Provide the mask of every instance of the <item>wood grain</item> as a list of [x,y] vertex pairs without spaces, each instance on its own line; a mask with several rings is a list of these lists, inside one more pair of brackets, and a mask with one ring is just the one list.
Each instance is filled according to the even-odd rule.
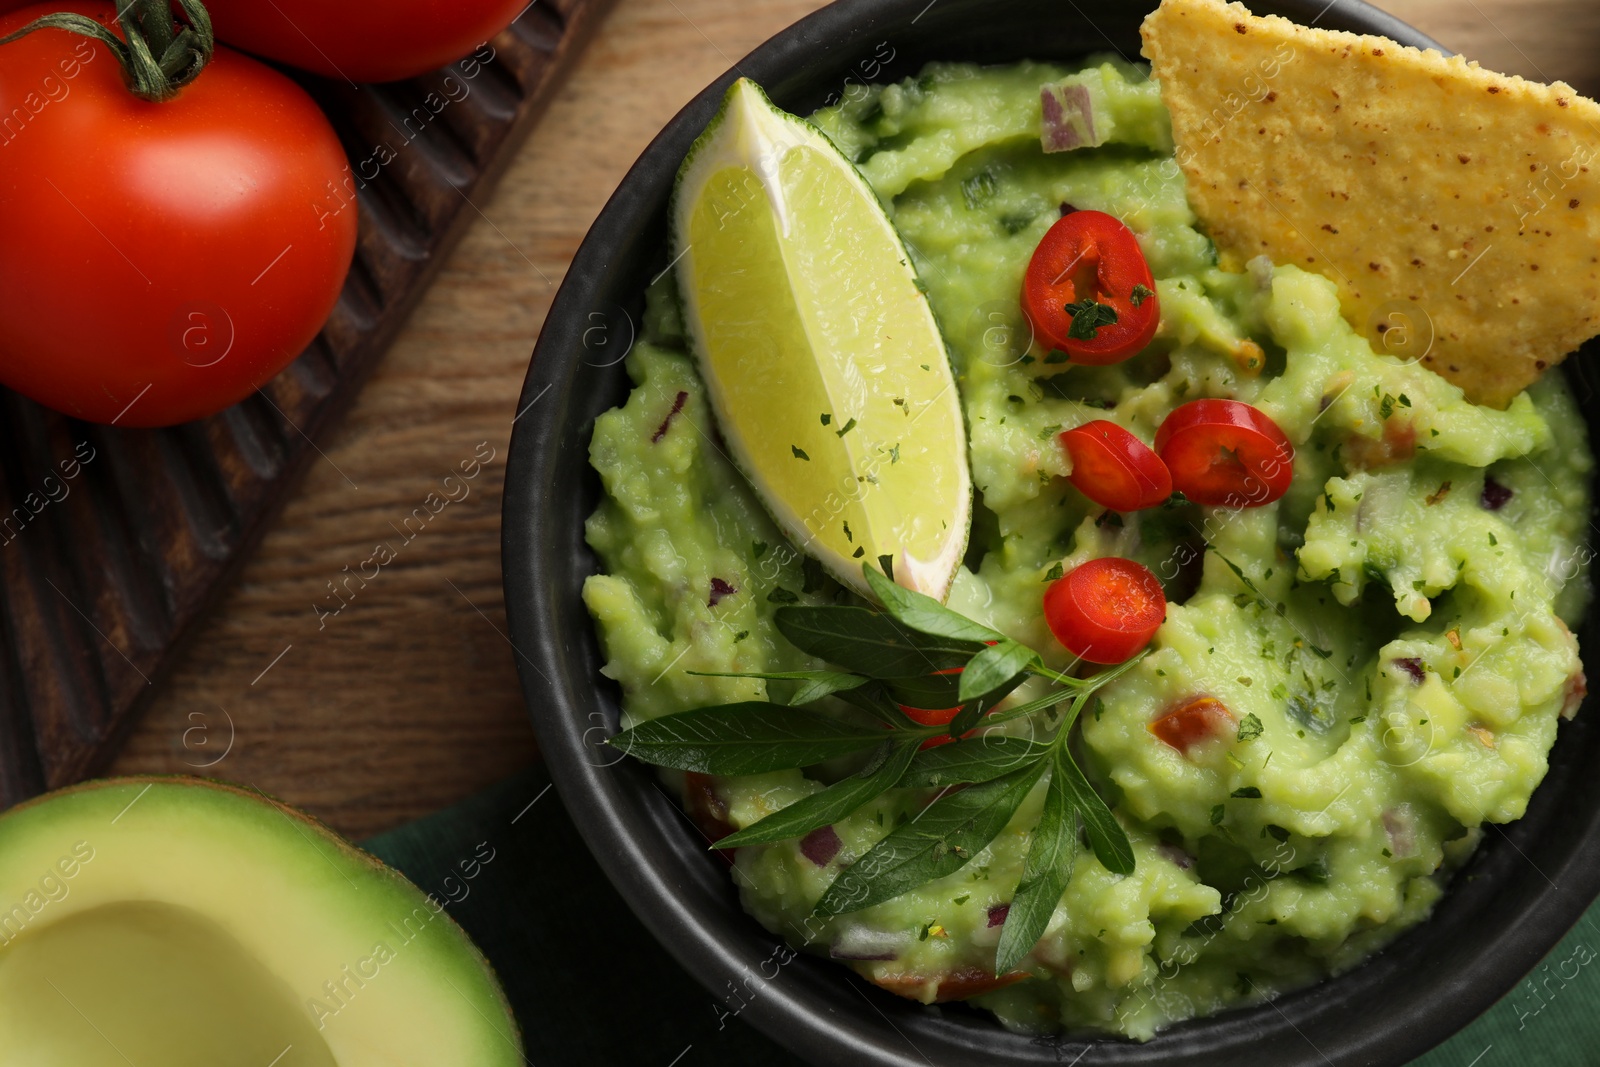
[[[808,0],[621,0],[529,142],[370,383],[226,600],[157,698],[113,768],[118,773],[189,771],[222,755],[232,721],[233,746],[208,772],[251,784],[308,809],[355,837],[380,831],[464,797],[537,758],[506,642],[500,581],[498,527],[505,449],[529,352],[554,293],[584,233],[636,156],[682,104],[752,47],[819,5]],[[1569,81],[1592,95],[1600,88],[1600,5],[1591,0],[1392,0],[1388,8],[1456,50],[1508,72]],[[336,601],[328,583],[344,586],[380,542],[403,543],[396,530],[483,442],[496,453],[462,499],[443,508],[363,587],[354,580]],[[347,600],[339,614],[320,620],[313,606],[335,607]]]
[[[305,75],[301,82],[328,114],[351,164],[342,181],[330,182],[311,210],[359,219],[355,259],[329,320],[302,354],[256,394],[212,418],[158,431],[85,425],[0,390],[0,777],[0,808],[92,774],[114,755],[138,714],[160,689],[200,621],[229,586],[318,452],[315,444],[342,416],[471,222],[475,197],[486,198],[537,120],[609,0],[570,0],[563,9],[530,6],[504,31],[447,69],[395,84],[362,86]],[[174,355],[211,365],[227,358],[234,326],[225,306],[190,303]],[[427,500],[414,520],[418,532],[442,508]],[[124,398],[131,411],[142,395]]]

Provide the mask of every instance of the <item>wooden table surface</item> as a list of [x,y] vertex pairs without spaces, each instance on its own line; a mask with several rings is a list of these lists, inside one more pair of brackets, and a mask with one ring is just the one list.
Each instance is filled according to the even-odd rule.
[[[117,759],[113,773],[205,773],[253,785],[306,809],[353,837],[376,833],[460,800],[537,759],[505,634],[498,533],[505,454],[514,410],[530,351],[558,285],[588,227],[639,152],[686,101],[752,47],[820,5],[812,0],[621,0],[472,230],[341,427],[322,446],[327,458],[313,469]],[[1573,83],[1589,96],[1600,94],[1600,4],[1593,0],[1389,0],[1384,6],[1440,41],[1496,70]],[[337,600],[332,592],[462,461],[493,454],[466,497],[444,509],[374,580]]]

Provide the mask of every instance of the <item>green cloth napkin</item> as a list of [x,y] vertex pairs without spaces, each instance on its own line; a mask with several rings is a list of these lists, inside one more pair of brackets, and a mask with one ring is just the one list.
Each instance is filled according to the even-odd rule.
[[[533,768],[456,807],[368,841],[365,847],[449,904],[449,910],[494,964],[521,1023],[528,1062],[536,1067],[750,1065],[804,1067],[804,1062],[755,1031],[676,963],[638,921],[596,865],[541,768]],[[1600,969],[1589,965],[1600,952],[1600,913],[1595,906],[1532,973],[1495,1007],[1411,1067],[1593,1067],[1600,1062]],[[491,850],[494,858],[479,868],[461,863]]]

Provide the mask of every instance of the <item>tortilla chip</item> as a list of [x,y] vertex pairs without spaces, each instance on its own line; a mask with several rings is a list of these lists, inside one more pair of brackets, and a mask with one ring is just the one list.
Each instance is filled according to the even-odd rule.
[[1462,388],[1470,400],[1501,407],[1600,329],[1600,106],[1563,84],[1541,85],[1381,38],[1300,27],[1280,17],[1255,18],[1241,4],[1210,0],[1166,0],[1143,24],[1144,48],[1168,106],[1192,205],[1227,260],[1236,266],[1257,255],[1315,270],[1339,284],[1345,316],[1383,352],[1421,361]]

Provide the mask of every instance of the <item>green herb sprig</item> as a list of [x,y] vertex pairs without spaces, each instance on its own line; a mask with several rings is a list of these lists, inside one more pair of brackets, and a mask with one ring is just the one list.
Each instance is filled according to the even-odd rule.
[[[1100,689],[1133,667],[1138,658],[1087,679],[1049,669],[1035,651],[920,594],[904,589],[871,565],[863,564],[865,578],[882,609],[842,605],[778,607],[773,616],[778,630],[797,648],[830,664],[833,669],[712,676],[753,677],[799,683],[791,703],[745,702],[700,708],[644,722],[611,738],[609,744],[649,764],[712,775],[742,775],[801,768],[855,753],[871,753],[861,770],[716,842],[721,850],[796,838],[841,820],[895,788],[937,788],[945,790],[912,820],[894,829],[836,877],[815,905],[814,914],[825,918],[870,907],[957,871],[995,839],[1048,770],[1051,782],[997,949],[996,974],[1014,969],[1043,935],[1075,865],[1080,820],[1092,853],[1109,872],[1130,875],[1136,864],[1129,838],[1073,758],[1067,741],[1082,710]],[[1048,741],[994,734],[962,741],[978,725],[995,726],[1071,701]],[[881,721],[879,727],[859,725],[804,707],[830,697],[841,699]],[[1053,683],[1047,694],[996,713],[999,703],[1031,676]],[[922,726],[905,715],[900,706],[960,709],[947,726]],[[953,743],[922,749],[923,742],[947,735]]]

